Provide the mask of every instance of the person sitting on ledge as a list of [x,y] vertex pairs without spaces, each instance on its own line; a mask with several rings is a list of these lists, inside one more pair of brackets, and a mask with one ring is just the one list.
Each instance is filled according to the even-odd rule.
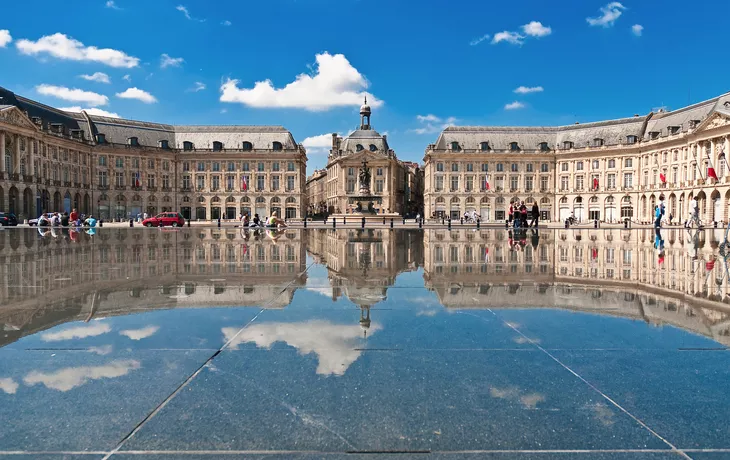
[[84,222],[84,225],[90,227],[96,227],[97,221],[91,214]]
[[275,211],[274,211],[267,221],[267,227],[272,228],[282,228],[287,227],[286,223],[282,219],[278,218],[277,212]]

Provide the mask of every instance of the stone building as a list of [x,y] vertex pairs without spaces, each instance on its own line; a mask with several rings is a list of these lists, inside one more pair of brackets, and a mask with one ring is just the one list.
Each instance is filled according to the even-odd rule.
[[105,218],[128,218],[145,212],[152,215],[166,211],[180,211],[187,219],[234,219],[241,213],[257,213],[264,216],[276,211],[283,217],[298,218],[304,214],[304,195],[307,159],[305,150],[284,127],[276,126],[177,126],[96,116],[85,113],[67,113],[21,97],[0,87],[0,158],[4,159],[0,173],[0,207],[25,218],[36,216],[43,211],[61,211],[73,208]]
[[[318,189],[323,188],[328,214],[345,214],[353,212],[356,205],[349,202],[349,197],[358,195],[359,190],[358,173],[364,161],[367,165],[371,172],[370,190],[373,196],[378,197],[381,203],[374,206],[379,213],[403,213],[406,208],[405,198],[406,170],[402,162],[398,160],[394,151],[389,147],[386,135],[382,135],[373,129],[370,122],[371,110],[366,102],[360,109],[360,127],[344,138],[333,132],[332,145],[324,172],[318,172],[307,179],[307,186]],[[316,191],[308,191],[307,196],[316,194]]]
[[[483,220],[503,220],[510,203],[515,201],[538,202],[543,220],[563,220],[572,214],[579,220],[619,221],[627,218],[635,221],[651,222],[654,207],[662,193],[666,197],[669,212],[676,218],[686,218],[688,201],[695,196],[700,204],[700,216],[705,222],[727,221],[730,198],[729,170],[725,155],[730,154],[730,93],[674,111],[658,110],[647,115],[607,121],[556,127],[448,127],[426,150],[424,203],[427,215],[459,215],[470,210],[478,211]],[[713,167],[718,179],[708,177],[708,167]]]

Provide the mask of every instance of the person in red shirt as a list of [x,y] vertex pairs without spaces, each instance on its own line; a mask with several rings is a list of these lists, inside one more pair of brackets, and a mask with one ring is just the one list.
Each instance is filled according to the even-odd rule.
[[75,224],[78,219],[78,213],[76,209],[74,208],[71,213],[69,217],[71,222],[75,225]]

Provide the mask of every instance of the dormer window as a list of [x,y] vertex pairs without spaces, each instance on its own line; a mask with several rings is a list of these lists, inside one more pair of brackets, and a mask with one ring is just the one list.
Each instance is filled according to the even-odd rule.
[[593,146],[595,147],[599,147],[604,145],[604,140],[600,138],[595,138],[593,141]]
[[566,149],[572,149],[573,147],[573,142],[569,141],[564,141],[563,144],[563,148]]
[[32,117],[32,122],[38,126],[42,126],[42,120],[41,118],[36,116],[37,117]]
[[480,150],[483,151],[489,151],[490,149],[489,143],[487,142],[481,142],[480,145]]
[[242,150],[245,151],[249,151],[253,150],[253,146],[251,142],[245,141],[242,144]]
[[363,145],[359,144],[357,144],[356,147],[356,151],[360,152],[360,151],[364,150],[364,149]]
[[519,144],[516,142],[511,142],[509,145],[509,150],[512,151],[519,151],[520,149]]
[[98,133],[96,135],[96,140],[97,144],[105,144],[107,143],[105,135],[106,134]]
[[650,139],[657,139],[659,136],[660,132],[656,131],[650,131],[649,134]]
[[460,147],[458,142],[451,142],[451,150],[454,151],[460,151]]
[[59,134],[63,134],[64,132],[64,128],[63,124],[57,123],[52,123],[50,126],[52,132]]
[[134,147],[138,147],[139,146],[139,142],[137,137],[131,137],[127,139],[127,144],[130,146]]
[[374,144],[370,144],[369,146],[369,150],[372,152],[376,152],[378,149],[376,145]]
[[638,139],[637,136],[633,135],[628,135],[626,138],[627,145],[628,144],[632,144],[636,143]]
[[282,144],[279,142],[273,142],[272,147],[274,152],[275,151],[281,151],[283,148]]
[[74,129],[70,131],[71,136],[75,139],[82,139],[84,138],[83,134],[83,130],[78,129]]
[[545,152],[549,151],[550,150],[549,146],[547,142],[541,142],[538,146],[539,150]]
[[158,147],[162,149],[169,149],[169,141],[167,140],[159,140],[158,143]]
[[700,120],[690,120],[689,123],[689,127],[692,129],[696,128],[700,123]]
[[221,151],[223,150],[223,146],[222,142],[216,141],[214,141],[213,144],[212,150],[215,151]]
[[680,130],[680,126],[669,126],[668,129],[670,134],[677,134]]
[[186,151],[191,151],[194,149],[194,145],[192,142],[188,141],[184,141],[183,144],[183,150]]

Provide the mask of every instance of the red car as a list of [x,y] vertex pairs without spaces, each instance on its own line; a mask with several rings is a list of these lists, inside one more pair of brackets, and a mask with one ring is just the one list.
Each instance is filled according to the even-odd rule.
[[156,216],[143,220],[142,224],[147,227],[161,227],[165,226],[180,227],[185,224],[185,220],[183,216],[179,213],[173,212],[164,212],[166,213],[161,213]]

